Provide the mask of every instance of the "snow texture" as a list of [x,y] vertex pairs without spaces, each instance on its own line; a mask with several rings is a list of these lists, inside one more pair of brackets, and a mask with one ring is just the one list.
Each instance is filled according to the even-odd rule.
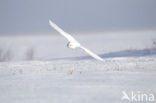
[[[78,35],[74,35],[82,44],[89,48],[93,51],[101,56],[104,60],[104,62],[94,60],[84,52],[80,50],[73,50],[66,48],[65,44],[66,40],[58,35],[43,35],[7,36],[0,36],[0,42],[1,47],[5,50],[9,48],[13,56],[10,62],[0,62],[0,101],[3,103],[105,103],[103,102],[112,103],[129,103],[129,101],[121,100],[122,96],[123,96],[122,91],[139,91],[156,95],[156,47],[155,43],[156,37],[156,31],[134,31],[136,32],[131,32],[91,33],[86,33],[85,36],[82,32]],[[32,60],[26,61],[26,53],[29,48],[33,48],[34,55]]]

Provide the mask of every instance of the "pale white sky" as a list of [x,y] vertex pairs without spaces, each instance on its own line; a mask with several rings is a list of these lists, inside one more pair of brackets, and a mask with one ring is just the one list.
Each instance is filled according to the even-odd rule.
[[51,28],[48,24],[48,20],[51,19],[57,24],[64,29],[68,31],[91,31],[98,30],[102,31],[106,30],[133,29],[142,28],[140,29],[149,28],[156,28],[156,0],[0,0],[0,33],[44,33],[51,32]]

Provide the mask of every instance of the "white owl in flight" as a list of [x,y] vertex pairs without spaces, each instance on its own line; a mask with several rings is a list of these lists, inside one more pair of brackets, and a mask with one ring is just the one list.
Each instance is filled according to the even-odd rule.
[[103,59],[97,55],[86,48],[84,47],[77,41],[69,34],[64,31],[60,28],[54,23],[50,20],[49,19],[49,23],[51,27],[52,27],[63,36],[67,39],[68,39],[69,43],[67,45],[68,48],[73,48],[71,49],[80,48],[84,50],[84,51],[97,60],[103,61]]

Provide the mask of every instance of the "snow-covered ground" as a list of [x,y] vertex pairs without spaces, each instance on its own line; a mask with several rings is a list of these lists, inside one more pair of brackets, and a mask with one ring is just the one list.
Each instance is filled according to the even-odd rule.
[[[6,62],[0,62],[0,101],[3,103],[106,103],[128,103],[133,101],[121,100],[122,96],[123,96],[122,92],[124,91],[129,94],[131,91],[138,92],[139,90],[141,95],[143,93],[156,95],[156,30],[151,30],[153,31],[114,32],[82,33],[78,33],[74,36],[78,41],[91,50],[99,55],[104,58],[104,62],[97,61],[93,59],[81,50],[71,50],[66,47],[67,40],[58,34],[54,34],[26,35],[12,35],[0,36],[0,54],[1,60]],[[152,103],[156,102],[156,100],[152,102],[144,101],[141,103]],[[4,56],[4,54],[9,56],[10,57]],[[10,60],[9,62],[6,60]]]

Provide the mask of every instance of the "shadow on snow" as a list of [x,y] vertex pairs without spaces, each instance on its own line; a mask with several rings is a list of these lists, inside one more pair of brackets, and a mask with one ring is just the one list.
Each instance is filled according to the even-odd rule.
[[[98,55],[103,58],[108,58],[123,57],[134,57],[149,56],[156,55],[156,49],[145,49],[141,50],[127,50],[114,52],[106,53]],[[59,58],[49,59],[52,60],[79,60],[94,59],[90,56],[83,56],[79,57],[69,57]]]

